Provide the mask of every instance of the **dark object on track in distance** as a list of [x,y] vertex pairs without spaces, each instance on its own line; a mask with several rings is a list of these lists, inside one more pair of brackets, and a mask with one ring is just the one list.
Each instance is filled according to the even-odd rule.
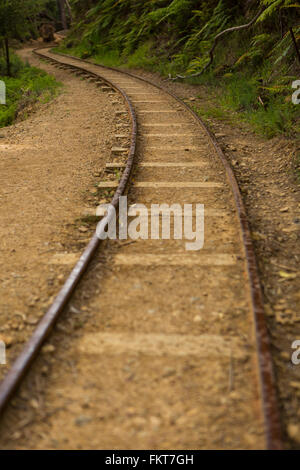
[[40,31],[41,37],[42,37],[44,42],[50,42],[54,41],[54,39],[55,27],[50,23],[43,23],[40,27]]

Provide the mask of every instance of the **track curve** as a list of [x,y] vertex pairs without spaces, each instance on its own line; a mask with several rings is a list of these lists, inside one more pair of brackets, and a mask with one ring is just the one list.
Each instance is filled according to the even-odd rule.
[[[164,129],[165,123],[158,120],[165,113],[178,116],[178,112],[174,105],[167,107],[170,103],[163,103],[163,108],[156,100],[148,100],[147,95],[153,95],[152,89],[139,91],[138,81],[144,82],[149,87],[154,87],[172,98],[189,114],[210,140],[224,168],[233,197],[240,225],[243,243],[243,248],[247,269],[247,273],[251,296],[251,304],[256,333],[257,358],[259,363],[260,395],[265,423],[266,446],[270,449],[282,449],[280,426],[270,348],[265,321],[262,296],[251,237],[246,214],[242,199],[234,174],[216,140],[198,116],[179,98],[156,84],[130,73],[111,68],[99,66],[63,54],[59,55],[39,50],[38,55],[72,69],[86,71],[90,77],[100,78],[123,96],[131,117],[132,127],[131,149],[125,170],[112,202],[116,208],[118,204],[119,196],[123,194],[130,177],[136,150],[137,128],[134,108],[151,104],[151,108],[143,111],[139,109],[138,116],[157,113],[157,122],[153,125],[146,125],[153,129]],[[39,325],[33,336],[21,355],[16,361],[0,387],[0,411],[2,411],[27,370],[67,302],[81,277],[99,244],[99,238],[95,234],[56,300]],[[163,134],[149,134],[146,139],[164,139]],[[163,151],[162,147],[156,146],[152,147],[154,152]],[[175,146],[169,139],[171,153]],[[130,82],[123,80],[126,76],[135,81]],[[185,147],[179,147],[176,151],[185,151]],[[189,141],[188,148],[193,151],[193,146]],[[174,142],[179,134],[174,133]],[[139,95],[147,98],[141,101]],[[107,221],[102,223],[104,230]],[[168,145],[164,145],[165,150],[169,149]],[[85,66],[76,66],[79,62]],[[143,121],[144,135],[146,127]],[[158,109],[153,111],[153,105]],[[197,153],[197,144],[194,149]],[[171,128],[176,129],[176,124]],[[188,137],[187,133],[182,135]]]

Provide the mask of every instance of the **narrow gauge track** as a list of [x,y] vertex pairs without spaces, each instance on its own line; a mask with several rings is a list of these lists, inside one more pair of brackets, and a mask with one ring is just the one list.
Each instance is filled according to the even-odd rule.
[[[171,241],[164,241],[163,245],[143,240],[141,248],[129,247],[115,257],[118,271],[125,266],[130,266],[136,271],[148,269],[162,281],[168,278],[170,285],[175,273],[176,282],[181,288],[186,303],[191,292],[205,291],[200,307],[201,315],[194,316],[194,336],[188,335],[193,323],[186,321],[187,329],[178,327],[177,320],[167,328],[166,335],[152,335],[150,341],[165,350],[165,354],[174,349],[183,348],[177,355],[202,357],[204,362],[217,361],[211,342],[215,342],[216,350],[229,361],[230,381],[232,373],[232,360],[240,361],[245,371],[236,373],[235,379],[238,385],[245,388],[239,392],[245,395],[247,403],[238,403],[233,411],[231,407],[232,419],[227,422],[224,417],[225,434],[232,433],[232,439],[228,443],[240,440],[239,447],[248,447],[241,434],[251,425],[253,429],[250,446],[274,449],[282,448],[280,427],[270,350],[264,315],[262,298],[248,223],[240,193],[233,173],[216,141],[196,114],[178,97],[145,79],[116,69],[100,66],[72,57],[40,50],[34,52],[41,58],[106,86],[122,95],[131,120],[132,130],[130,151],[122,147],[122,135],[118,136],[121,145],[113,150],[115,157],[113,162],[107,165],[108,169],[115,168],[124,169],[120,183],[102,182],[102,188],[116,188],[112,203],[117,208],[119,198],[125,191],[130,179],[135,157],[138,170],[129,194],[133,201],[149,205],[153,203],[203,203],[206,207],[206,245],[203,251],[193,255],[183,251],[183,247]],[[2,412],[30,366],[84,273],[100,242],[95,234],[58,296],[0,386],[0,411]],[[217,396],[224,393],[222,369],[224,365],[224,359],[215,369],[212,365],[210,371],[201,370],[202,382],[199,387],[205,385],[209,393]],[[198,325],[202,320],[202,313],[212,315],[204,329],[213,330],[214,323],[228,317],[222,326],[218,327],[219,335],[204,335]],[[137,342],[147,342],[146,336],[141,335],[131,347],[153,355],[150,345],[142,347]],[[201,416],[201,421],[207,422],[206,429],[211,426],[210,419],[215,419],[214,413],[208,411]],[[201,406],[211,407],[211,403],[205,403],[205,395],[197,399]],[[233,310],[241,312],[243,317],[229,318]],[[217,317],[211,312],[217,308],[224,312]],[[105,218],[102,222],[103,231],[109,221]],[[239,335],[248,340],[239,342]],[[206,357],[205,349],[214,359]],[[198,297],[194,297],[191,303],[198,302]],[[254,351],[244,353],[255,345]],[[168,307],[174,307],[171,300]],[[144,301],[148,300],[146,291]],[[221,408],[225,406],[221,399]]]

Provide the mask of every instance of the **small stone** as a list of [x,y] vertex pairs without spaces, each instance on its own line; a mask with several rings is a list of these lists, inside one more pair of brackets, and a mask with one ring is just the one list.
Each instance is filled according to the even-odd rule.
[[141,289],[142,287],[143,286],[139,283],[135,283],[132,287],[134,289]]
[[13,345],[14,341],[12,337],[4,335],[0,335],[0,341],[3,341],[6,347],[7,348],[11,347]]
[[31,316],[27,318],[25,322],[30,325],[34,325],[38,323],[39,320],[37,320],[39,319],[32,316]]
[[49,367],[46,365],[44,365],[41,369],[41,373],[43,376],[47,376],[49,372]]
[[233,400],[240,400],[241,398],[240,392],[239,394],[237,391],[231,391],[229,395],[229,397]]
[[156,312],[155,309],[148,309],[147,313],[151,315],[155,313]]
[[87,424],[92,421],[92,418],[88,416],[83,415],[79,415],[74,421],[76,426],[85,426],[83,425]]
[[29,403],[32,408],[37,409],[39,408],[39,402],[35,399],[31,399]]
[[281,351],[280,353],[280,357],[285,360],[290,360],[291,358],[290,352],[289,354],[287,351]]
[[287,428],[287,430],[289,437],[295,441],[300,442],[300,426],[296,424],[292,423],[290,423]]
[[202,317],[200,315],[196,315],[193,320],[195,323],[199,323],[202,322]]
[[280,212],[285,213],[283,212],[288,212],[289,211],[289,207],[285,207],[281,209],[280,208]]
[[88,230],[88,228],[84,226],[80,226],[78,230],[82,233],[86,233]]
[[161,424],[161,420],[157,417],[155,416],[151,416],[150,419],[150,423],[151,427],[156,429],[159,428],[160,424]]
[[299,382],[293,381],[292,381],[289,383],[292,388],[299,389],[300,391],[300,380]]
[[54,352],[55,351],[55,347],[53,345],[49,344],[47,345],[45,345],[42,349],[42,353],[46,354],[50,354]]
[[166,367],[163,372],[163,375],[161,375],[165,378],[172,376],[176,374],[176,369],[170,367]]
[[84,409],[90,408],[90,401],[91,401],[89,397],[85,397],[84,400],[83,405],[82,403],[82,408],[86,408]]
[[71,305],[69,309],[70,312],[75,314],[79,314],[81,313],[80,310],[79,310],[75,307]]
[[246,434],[245,436],[245,440],[249,446],[254,447],[256,445],[257,441],[257,437],[254,435],[250,434]]

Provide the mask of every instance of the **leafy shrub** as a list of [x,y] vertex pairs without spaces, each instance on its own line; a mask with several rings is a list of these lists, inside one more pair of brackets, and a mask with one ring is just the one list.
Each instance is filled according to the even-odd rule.
[[22,109],[31,104],[39,100],[43,102],[49,101],[57,92],[59,84],[55,79],[39,69],[35,68],[23,63],[17,56],[13,55],[12,57],[13,71],[13,77],[6,77],[2,75],[3,71],[3,63],[0,59],[0,79],[4,81],[6,85],[6,89],[7,105],[0,105],[0,128],[11,124]]

